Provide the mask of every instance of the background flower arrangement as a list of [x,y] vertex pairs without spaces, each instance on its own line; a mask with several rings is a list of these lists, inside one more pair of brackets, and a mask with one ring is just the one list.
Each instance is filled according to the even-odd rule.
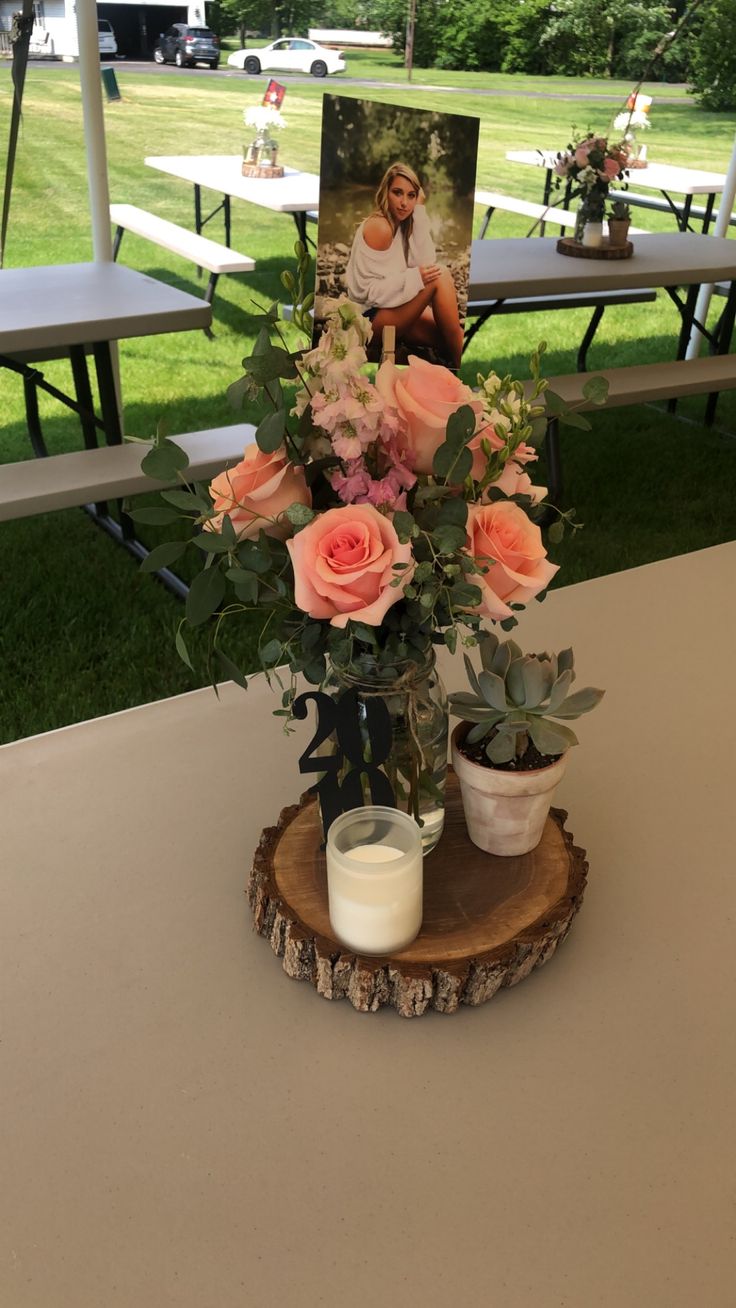
[[243,114],[244,123],[247,127],[255,129],[255,135],[252,141],[245,147],[244,154],[246,162],[256,163],[262,151],[269,154],[277,151],[278,145],[274,135],[284,129],[287,124],[285,119],[278,108],[272,105],[260,105],[246,109]]
[[571,199],[580,197],[581,201],[575,235],[580,240],[585,223],[602,223],[610,186],[614,180],[626,181],[626,173],[629,163],[629,152],[625,142],[610,145],[608,139],[589,132],[586,136],[574,143],[569,144],[566,151],[557,153],[554,170],[558,188],[563,181],[570,187],[569,195]]

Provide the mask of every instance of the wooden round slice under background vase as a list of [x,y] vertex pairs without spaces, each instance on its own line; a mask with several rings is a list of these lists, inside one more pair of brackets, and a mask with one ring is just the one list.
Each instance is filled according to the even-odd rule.
[[264,830],[255,855],[247,891],[257,931],[267,938],[289,976],[309,982],[327,999],[348,999],[359,1011],[372,1011],[390,1004],[403,1016],[418,1016],[430,1008],[450,1014],[461,1004],[478,1005],[490,999],[500,988],[514,985],[549,960],[567,933],[582,901],[588,866],[584,850],[576,847],[564,824],[567,814],[552,808],[538,848],[520,857],[498,857],[479,850],[468,838],[457,779],[452,771],[448,773],[445,829],[438,847],[424,859],[424,914],[421,932],[411,945],[392,956],[360,956],[336,941],[329,921],[326,870],[318,805],[314,796],[304,795],[299,803],[283,810],[276,825]]

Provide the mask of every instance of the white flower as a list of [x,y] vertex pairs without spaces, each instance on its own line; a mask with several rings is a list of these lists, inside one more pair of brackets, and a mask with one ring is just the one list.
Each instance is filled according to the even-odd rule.
[[579,172],[576,180],[583,188],[592,188],[599,180],[597,171],[588,165]]
[[272,106],[257,106],[245,110],[243,116],[246,126],[253,127],[259,132],[275,130],[282,130],[287,124],[280,111]]
[[644,129],[648,129],[651,125],[650,121],[646,113],[636,110],[632,111],[624,111],[617,116],[614,121],[614,128],[618,131],[624,131]]

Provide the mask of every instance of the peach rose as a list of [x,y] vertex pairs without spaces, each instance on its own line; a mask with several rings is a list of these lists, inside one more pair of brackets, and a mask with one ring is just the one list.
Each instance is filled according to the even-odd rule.
[[[287,542],[293,565],[295,581],[295,599],[297,606],[313,618],[328,619],[335,627],[345,627],[350,618],[374,626],[380,625],[389,607],[402,598],[404,586],[413,572],[411,566],[400,572],[392,570],[395,563],[412,564],[411,545],[400,543],[393,523],[370,504],[334,508],[319,515]],[[393,588],[390,584],[399,575],[403,585]]]
[[229,516],[239,539],[256,538],[261,528],[269,535],[283,539],[291,530],[291,524],[281,516],[293,502],[311,506],[311,493],[307,487],[303,472],[289,461],[283,447],[270,454],[264,453],[253,443],[246,448],[241,462],[217,475],[208,488],[217,514],[204,525],[210,530],[219,531],[225,514]]
[[386,402],[396,407],[406,422],[408,430],[407,442],[414,472],[431,474],[435,451],[445,440],[447,424],[451,414],[463,405],[468,405],[475,411],[477,421],[483,411],[483,404],[480,398],[447,368],[432,364],[410,355],[408,368],[402,369],[391,363],[382,364],[376,375],[376,387]]
[[494,620],[501,620],[513,615],[509,604],[525,604],[545,588],[559,569],[548,561],[539,528],[519,506],[509,501],[497,501],[488,505],[478,504],[469,506],[467,551],[488,571],[482,576],[473,575],[470,580],[481,589],[483,597],[477,612]]

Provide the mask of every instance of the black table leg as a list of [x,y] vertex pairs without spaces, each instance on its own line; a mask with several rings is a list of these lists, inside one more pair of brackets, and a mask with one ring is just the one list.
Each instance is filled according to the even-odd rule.
[[307,235],[306,231],[307,225],[307,220],[306,211],[299,211],[292,214],[293,219],[295,223],[300,241],[306,248],[307,242]]
[[111,445],[122,445],[122,434],[112,362],[110,344],[109,340],[93,343],[93,350],[99,391],[102,416],[107,443]]
[[[97,427],[94,418],[93,399],[84,346],[76,345],[69,348],[70,359],[77,401],[80,407],[80,421],[85,447],[90,450],[98,446]],[[108,514],[108,507],[106,502],[102,501],[95,504],[95,512],[102,517]]]

